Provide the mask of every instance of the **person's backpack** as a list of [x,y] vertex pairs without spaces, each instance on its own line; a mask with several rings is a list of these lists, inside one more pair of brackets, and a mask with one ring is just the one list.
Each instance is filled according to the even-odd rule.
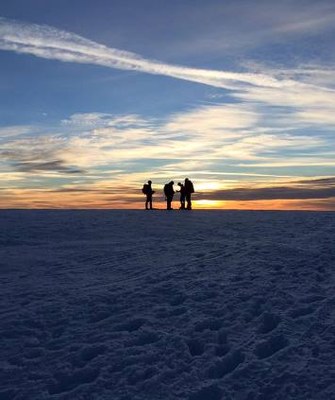
[[149,194],[149,186],[148,184],[144,184],[142,189],[142,193],[145,194]]
[[165,184],[164,187],[164,192],[165,196],[168,196],[170,191],[169,188],[169,184]]
[[189,180],[185,182],[185,192],[188,193],[194,193],[194,188],[193,183]]

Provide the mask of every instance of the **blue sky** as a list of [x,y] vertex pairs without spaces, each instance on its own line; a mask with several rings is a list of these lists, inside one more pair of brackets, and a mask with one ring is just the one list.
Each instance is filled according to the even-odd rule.
[[[331,1],[160,1],[49,1],[13,1],[2,4],[0,26],[0,101],[0,207],[138,207],[141,200],[140,186],[149,178],[159,188],[169,179],[180,180],[189,175],[196,182],[198,207],[335,209],[334,163],[335,87],[334,74],[335,4]],[[164,200],[157,195],[157,202]]]

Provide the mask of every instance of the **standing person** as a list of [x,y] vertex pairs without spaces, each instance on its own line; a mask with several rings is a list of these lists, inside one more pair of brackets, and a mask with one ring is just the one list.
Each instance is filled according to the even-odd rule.
[[167,210],[172,210],[171,204],[172,204],[173,197],[175,192],[173,187],[174,183],[173,181],[169,182],[170,183],[165,184],[164,189],[164,194],[166,198],[167,204]]
[[146,210],[150,209],[151,210],[153,209],[152,204],[152,197],[155,192],[155,191],[152,190],[152,181],[150,180],[145,184],[143,185],[142,192],[146,195],[145,208]]
[[194,187],[192,181],[187,178],[186,177],[184,185],[185,189],[185,194],[187,206],[187,210],[191,210],[192,209],[192,205],[191,198],[192,193],[194,193]]
[[180,209],[185,209],[185,186],[181,183],[179,181],[178,185],[180,188],[181,189],[177,192],[180,192]]

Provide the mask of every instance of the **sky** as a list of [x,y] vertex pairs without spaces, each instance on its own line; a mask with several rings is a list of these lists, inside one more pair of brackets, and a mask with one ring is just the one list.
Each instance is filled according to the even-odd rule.
[[189,177],[195,185],[194,208],[308,210],[335,210],[335,3],[331,0],[263,0],[70,0],[12,0],[1,3],[0,12],[0,208],[144,208],[142,186],[149,179],[153,181],[155,207],[164,208],[163,184],[172,180],[176,183]]

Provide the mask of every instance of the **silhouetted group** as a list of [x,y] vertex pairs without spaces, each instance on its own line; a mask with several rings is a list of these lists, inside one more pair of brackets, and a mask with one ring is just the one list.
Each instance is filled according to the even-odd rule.
[[[180,193],[180,205],[179,209],[184,210],[192,210],[192,200],[191,202],[192,193],[194,193],[194,187],[192,181],[186,178],[184,183],[178,182],[179,190],[176,191]],[[153,202],[153,195],[155,192],[152,188],[152,181],[150,180],[145,184],[143,185],[142,192],[146,195],[145,208],[147,210],[153,210],[152,200]],[[174,197],[175,191],[173,186],[175,181],[171,181],[165,184],[163,190],[167,206],[167,210],[172,210],[172,202]]]

